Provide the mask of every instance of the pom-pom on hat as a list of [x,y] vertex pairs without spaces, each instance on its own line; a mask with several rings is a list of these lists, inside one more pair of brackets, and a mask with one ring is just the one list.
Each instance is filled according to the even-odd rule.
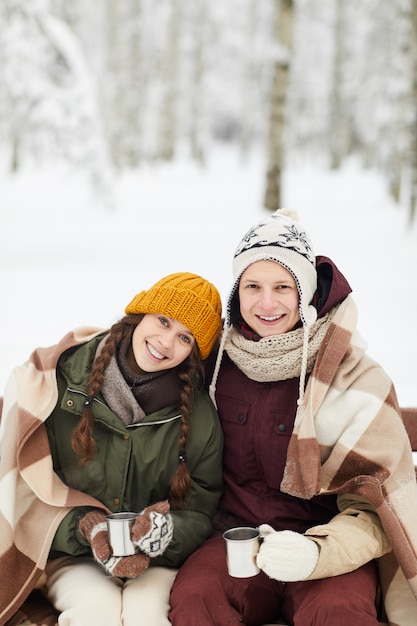
[[218,291],[212,283],[197,275],[185,272],[170,274],[161,279],[147,291],[142,291],[134,297],[125,310],[125,314],[137,314],[142,313],[161,314],[179,321],[192,331],[203,360],[207,358],[220,332],[222,324],[221,317],[221,299]]
[[299,294],[299,311],[302,324],[309,326],[317,320],[317,310],[310,304],[317,288],[317,278],[315,257],[309,236],[299,222],[296,212],[285,209],[280,209],[257,224],[250,228],[237,247],[233,259],[233,272],[234,282],[228,299],[227,312],[227,321],[230,325],[230,315],[232,303],[243,272],[252,264],[261,260],[271,260],[277,262],[290,272],[296,283]]

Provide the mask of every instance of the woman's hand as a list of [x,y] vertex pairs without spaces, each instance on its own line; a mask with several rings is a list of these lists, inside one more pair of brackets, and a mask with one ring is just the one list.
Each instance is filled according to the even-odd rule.
[[106,562],[102,563],[103,566],[109,574],[122,578],[135,578],[145,571],[149,567],[150,558],[146,555],[140,552],[136,554],[127,556],[111,556]]
[[131,532],[131,538],[134,545],[142,552],[146,554],[150,557],[154,557],[162,555],[172,539],[173,533],[173,523],[171,515],[169,514],[170,508],[168,501],[163,501],[147,507],[137,516],[133,525]]
[[123,578],[135,578],[146,570],[150,560],[148,555],[142,553],[126,556],[112,556],[107,527],[106,515],[101,510],[93,510],[86,514],[80,522],[79,527],[81,533],[90,544],[95,560],[111,575]]
[[106,516],[100,509],[94,509],[88,513],[80,520],[79,529],[84,538],[90,543],[94,558],[100,563],[110,558],[112,552],[109,541]]

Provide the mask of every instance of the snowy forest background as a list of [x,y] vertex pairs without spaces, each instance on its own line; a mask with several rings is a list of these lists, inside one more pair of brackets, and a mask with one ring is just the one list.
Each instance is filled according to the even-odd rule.
[[270,210],[285,205],[295,209],[319,246],[316,253],[332,255],[350,279],[361,313],[361,325],[375,357],[382,362],[399,387],[402,404],[417,404],[415,368],[417,332],[412,321],[417,301],[417,0],[247,0],[94,0],[0,0],[0,290],[2,294],[0,350],[0,394],[10,368],[25,359],[34,346],[52,343],[71,327],[86,323],[108,326],[135,293],[171,271],[198,271],[217,284],[224,298],[229,287],[231,258],[235,246],[246,229]]
[[[415,210],[417,181],[417,0],[397,0],[385,4],[374,0],[231,0],[222,3],[205,0],[96,0],[93,4],[82,0],[2,0],[0,10],[0,135],[4,165],[15,172],[29,160],[64,159],[89,172],[98,185],[105,187],[114,172],[137,167],[145,162],[174,159],[181,151],[204,164],[209,161],[214,141],[235,145],[243,158],[260,145],[273,158],[272,136],[278,116],[284,116],[283,139],[286,164],[293,159],[315,159],[335,169],[355,153],[366,168],[375,167],[383,173],[390,192],[412,216]],[[280,97],[286,101],[282,110],[278,101]]]

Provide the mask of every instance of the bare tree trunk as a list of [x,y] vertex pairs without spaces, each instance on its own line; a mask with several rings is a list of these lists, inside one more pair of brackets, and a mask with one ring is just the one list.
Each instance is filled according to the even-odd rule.
[[142,68],[141,12],[142,8],[142,0],[130,0],[129,7],[128,24],[130,27],[126,36],[128,37],[127,56],[125,67],[127,82],[126,89],[127,97],[125,102],[126,110],[126,125],[127,125],[125,137],[126,143],[126,156],[129,166],[133,168],[139,164],[141,156],[141,117],[142,107],[144,78]]
[[393,65],[401,89],[397,89],[396,96],[396,107],[397,115],[393,118],[389,147],[390,148],[387,161],[384,165],[391,196],[404,207],[411,223],[415,218],[417,198],[417,0],[412,0],[407,6],[399,5],[396,19],[397,27],[401,35],[401,47],[397,47],[396,52],[397,66]]
[[[244,67],[245,79],[243,86],[244,92],[242,98],[242,120],[241,143],[241,151],[244,158],[248,155],[254,127],[254,117],[253,112],[256,106],[254,99],[254,95],[258,86],[257,81],[258,68],[252,54],[244,56],[245,69]],[[259,0],[251,0],[248,8],[247,31],[247,46],[250,52],[252,50],[259,19]]]
[[268,162],[266,178],[266,189],[264,201],[264,206],[274,212],[281,206],[281,177],[284,164],[284,141],[286,96],[289,82],[293,27],[293,0],[276,0],[276,15],[275,34],[276,56],[274,63],[270,101],[269,138],[268,155]]
[[181,16],[181,0],[172,0],[171,7],[171,14],[169,19],[167,37],[167,42],[161,70],[161,82],[163,90],[158,123],[158,134],[155,158],[170,160],[175,156],[175,146],[177,135],[178,80],[179,48]]
[[19,156],[19,150],[20,142],[18,136],[14,132],[11,142],[11,146],[12,150],[10,164],[10,171],[14,173],[18,171],[20,163]]
[[417,27],[417,0],[412,0],[412,34],[411,39],[412,61],[412,97],[414,117],[413,122],[410,126],[411,138],[411,156],[410,160],[411,168],[411,180],[410,209],[410,222],[414,221],[417,210],[417,112]]
[[338,169],[340,166],[347,151],[347,123],[343,95],[343,61],[345,57],[344,50],[344,21],[343,0],[336,0],[336,8],[334,32],[334,45],[333,76],[331,97],[330,124],[330,163],[332,169]]
[[141,18],[142,0],[109,0],[107,12],[108,25],[107,30],[108,74],[104,89],[106,93],[106,123],[108,140],[111,148],[112,161],[118,168],[122,169],[127,165],[132,168],[138,166],[141,156],[141,108],[143,93],[143,68],[141,54]]
[[195,0],[193,4],[193,9],[195,12],[195,19],[193,23],[193,34],[194,32],[193,44],[192,83],[190,87],[190,118],[189,133],[192,156],[203,165],[205,161],[205,126],[206,128],[204,109],[204,79],[205,59],[207,40],[207,36],[206,32],[208,17],[208,11],[207,0]]
[[[123,65],[121,24],[122,20],[122,0],[109,0],[107,18],[108,22],[106,44],[108,58],[107,60],[108,72],[106,84],[106,98],[105,124],[109,145],[112,162],[117,168],[122,168],[123,164],[122,146],[121,146],[123,134],[121,126],[120,115],[123,110],[123,90],[120,83]],[[114,115],[117,110],[118,115]]]

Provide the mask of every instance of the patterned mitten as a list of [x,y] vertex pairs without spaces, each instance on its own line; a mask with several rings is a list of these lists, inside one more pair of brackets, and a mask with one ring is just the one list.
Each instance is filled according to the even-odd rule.
[[107,572],[113,576],[116,576],[122,578],[135,578],[145,571],[149,567],[150,557],[142,553],[137,553],[137,554],[126,556],[111,556],[106,562],[102,563]]
[[264,524],[259,527],[260,534],[263,539],[256,559],[258,567],[266,573],[270,578],[284,582],[291,582],[304,580],[310,576],[314,570],[317,564],[319,556],[319,547],[314,541],[301,534],[289,530],[279,531],[274,531],[271,526]]
[[81,520],[79,524],[79,529],[84,538],[90,543],[94,558],[101,564],[111,556],[111,549],[108,536],[108,531],[107,527],[106,516],[101,510],[95,509],[86,514]]
[[170,507],[168,501],[163,501],[147,507],[137,516],[133,525],[131,532],[131,538],[134,545],[141,551],[151,557],[156,557],[162,555],[173,537],[173,523],[170,513],[169,515]]
[[93,510],[85,515],[79,523],[79,529],[84,538],[90,543],[95,560],[111,575],[123,578],[134,578],[146,570],[149,564],[149,557],[144,554],[136,554],[122,557],[118,556],[112,556],[108,535],[106,516],[101,510]]

